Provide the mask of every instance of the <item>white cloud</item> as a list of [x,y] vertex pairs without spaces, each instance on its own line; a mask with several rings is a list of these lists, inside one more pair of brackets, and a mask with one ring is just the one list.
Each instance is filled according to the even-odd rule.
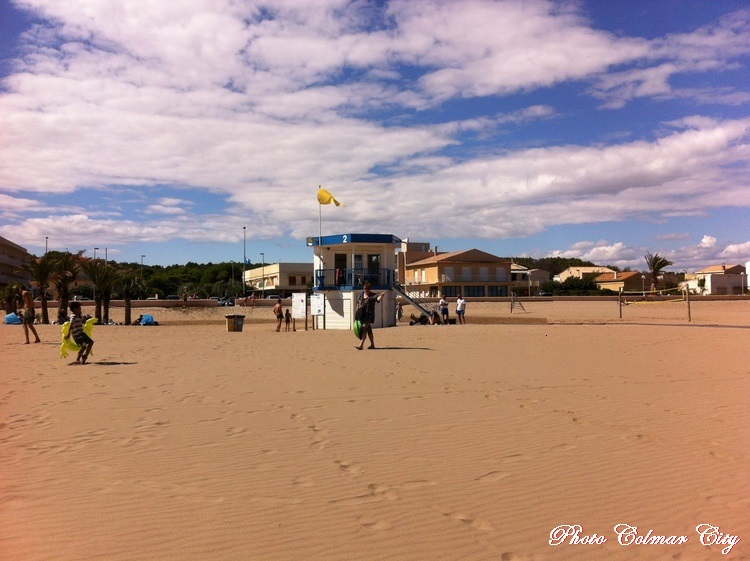
[[750,262],[750,241],[742,243],[728,245],[724,250],[718,253],[718,257],[735,260],[737,262],[743,264]]
[[[750,120],[691,115],[664,124],[671,128],[654,139],[598,145],[553,143],[539,148],[499,149],[491,145],[454,157],[450,154],[465,140],[502,134],[508,129],[559,117],[560,109],[542,102],[501,111],[499,103],[479,114],[458,118],[448,112],[441,123],[408,119],[415,110],[435,109],[443,100],[510,95],[562,83],[594,81],[594,93],[613,108],[638,97],[676,95],[669,81],[676,73],[722,67],[749,50],[747,15],[739,14],[696,32],[649,41],[594,30],[577,10],[558,2],[509,0],[505,2],[398,0],[386,4],[332,0],[245,3],[229,0],[196,0],[188,7],[171,1],[123,2],[115,0],[24,0],[16,3],[48,20],[28,32],[24,55],[0,92],[0,138],[4,159],[0,172],[0,207],[19,214],[3,231],[20,239],[37,239],[53,225],[89,224],[95,234],[121,240],[164,240],[196,236],[188,226],[209,224],[204,231],[225,240],[222,224],[238,215],[261,217],[264,235],[307,236],[319,227],[313,189],[322,182],[347,204],[346,212],[327,215],[330,227],[352,228],[360,225],[422,237],[507,237],[534,234],[550,226],[649,217],[696,215],[720,205],[749,205]],[[71,193],[83,187],[112,187],[155,194],[143,208],[161,220],[143,223],[79,208],[62,219],[41,207],[27,193]],[[159,198],[162,186],[211,191],[229,200],[229,216],[199,217],[190,198]],[[616,243],[590,247],[590,254],[628,262],[628,248]],[[741,102],[742,95],[722,89],[723,94]]]
[[704,235],[701,241],[700,246],[704,248],[711,248],[715,247],[717,242],[716,238],[713,237],[708,235]]

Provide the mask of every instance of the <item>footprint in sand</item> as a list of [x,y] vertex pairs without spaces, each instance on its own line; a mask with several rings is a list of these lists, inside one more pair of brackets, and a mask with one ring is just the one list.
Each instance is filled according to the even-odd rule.
[[710,450],[712,451],[709,451],[709,455],[714,458],[722,460],[731,460],[734,458],[731,454],[723,452],[718,452],[714,450]]
[[494,530],[494,528],[487,522],[469,515],[459,512],[448,512],[442,514],[444,516],[457,521],[463,524],[465,524],[479,530],[488,531]]
[[350,475],[355,476],[361,475],[365,470],[359,465],[355,464],[351,464],[347,462],[339,460],[336,460],[334,463],[338,465],[340,470]]
[[363,519],[359,521],[361,526],[367,529],[376,531],[380,531],[389,529],[393,526],[389,523],[381,520],[375,521],[368,519]]
[[499,481],[508,477],[512,474],[511,473],[499,471],[492,471],[476,478],[475,481],[488,482],[492,482]]
[[307,476],[300,476],[294,479],[293,484],[302,487],[306,488],[310,488],[315,485],[314,481],[311,477]]
[[559,445],[558,445],[551,448],[550,451],[559,452],[564,452],[572,450],[576,448],[577,448],[577,446],[564,443]]
[[353,506],[387,500],[395,500],[399,497],[395,492],[386,485],[378,484],[370,484],[368,487],[368,493],[360,495],[329,501],[333,504],[348,506]]

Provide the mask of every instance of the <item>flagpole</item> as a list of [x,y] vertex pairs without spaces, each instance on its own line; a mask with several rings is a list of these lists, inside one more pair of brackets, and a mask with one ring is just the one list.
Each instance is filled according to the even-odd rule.
[[[319,200],[319,239],[318,252],[319,260],[321,271],[323,271],[323,267],[322,254],[322,204]],[[319,189],[323,186],[319,185]],[[325,273],[323,272],[323,276]]]

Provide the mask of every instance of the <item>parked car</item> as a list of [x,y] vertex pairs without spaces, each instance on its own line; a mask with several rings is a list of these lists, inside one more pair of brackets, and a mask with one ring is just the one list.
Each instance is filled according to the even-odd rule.
[[233,306],[235,305],[235,301],[234,297],[223,297],[225,298],[220,298],[218,301],[218,305],[221,306]]
[[173,295],[169,295],[167,296],[167,300],[179,300],[180,298],[178,295],[174,294]]
[[271,299],[275,300],[279,298],[283,298],[280,295],[276,294],[270,294],[272,295],[267,295],[266,294],[265,299]]

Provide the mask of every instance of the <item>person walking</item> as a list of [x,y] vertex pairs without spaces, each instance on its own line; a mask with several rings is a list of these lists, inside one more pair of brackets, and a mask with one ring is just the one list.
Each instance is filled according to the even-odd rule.
[[21,284],[20,289],[21,298],[23,305],[22,322],[26,341],[25,344],[30,344],[29,330],[35,335],[35,343],[40,343],[41,341],[34,326],[35,318],[36,317],[35,313],[33,296],[31,292],[27,290],[25,286]]
[[465,324],[465,308],[466,302],[462,295],[458,294],[456,302],[456,313],[459,324]]
[[360,344],[355,348],[362,350],[367,337],[370,341],[369,349],[375,349],[373,333],[371,324],[375,321],[375,308],[377,303],[381,301],[383,294],[374,295],[371,291],[371,286],[370,282],[365,282],[363,286],[364,291],[360,296],[358,300],[358,307],[354,317],[362,323],[360,338]]
[[81,312],[81,306],[80,302],[74,301],[69,306],[71,313],[70,318],[70,326],[68,332],[65,336],[65,339],[72,337],[74,341],[80,348],[76,361],[82,364],[86,364],[87,359],[93,347],[94,342],[84,331],[84,323]]

